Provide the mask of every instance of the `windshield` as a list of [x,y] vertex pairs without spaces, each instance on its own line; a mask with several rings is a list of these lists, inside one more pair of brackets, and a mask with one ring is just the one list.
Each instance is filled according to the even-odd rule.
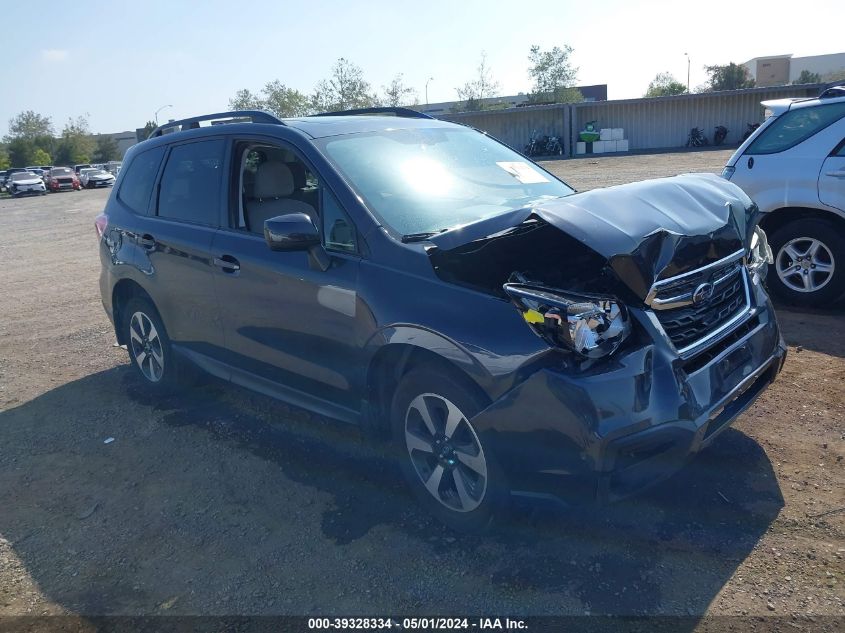
[[27,180],[36,177],[36,174],[29,172],[16,172],[11,175],[11,180]]
[[56,176],[65,175],[70,175],[74,172],[69,168],[59,168],[51,170],[50,174]]
[[376,215],[390,228],[402,235],[434,233],[512,210],[543,199],[570,195],[574,190],[528,161],[524,157],[494,140],[473,130],[462,128],[429,128],[425,129],[395,130],[328,138],[324,142],[324,152],[339,171],[343,173]]

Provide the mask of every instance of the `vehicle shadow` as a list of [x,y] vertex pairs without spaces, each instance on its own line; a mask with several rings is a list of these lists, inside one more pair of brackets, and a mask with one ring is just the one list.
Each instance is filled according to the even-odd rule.
[[690,629],[763,535],[784,504],[769,460],[757,443],[739,431],[729,430],[678,475],[643,496],[608,507],[561,511],[538,509],[518,513],[487,536],[457,536],[420,512],[403,485],[388,444],[364,440],[355,428],[318,418],[214,380],[176,397],[152,397],[126,367],[117,367],[59,387],[0,416],[0,533],[33,581],[51,602],[79,614],[370,614],[384,610],[415,615],[453,613],[534,615],[601,614],[687,616]]
[[796,308],[784,305],[776,304],[776,313],[784,338],[789,345],[798,346],[821,353],[845,358],[845,306],[838,306],[827,309]]

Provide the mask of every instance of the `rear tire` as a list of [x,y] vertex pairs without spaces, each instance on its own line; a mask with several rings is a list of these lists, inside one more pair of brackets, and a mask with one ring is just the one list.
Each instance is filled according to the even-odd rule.
[[488,530],[495,519],[506,512],[509,496],[505,479],[489,447],[485,447],[470,420],[487,405],[484,399],[458,371],[438,364],[428,364],[411,370],[401,381],[394,395],[391,408],[391,424],[400,466],[408,484],[424,509],[441,522],[459,532],[478,533]]
[[185,387],[191,382],[192,372],[188,371],[183,360],[174,355],[170,341],[163,323],[154,305],[144,297],[132,297],[121,310],[123,339],[126,343],[131,363],[136,373],[147,387],[159,393],[170,393]]
[[767,275],[767,284],[771,292],[785,303],[805,307],[828,307],[842,297],[845,292],[845,242],[840,229],[829,221],[815,218],[803,220],[793,220],[774,231],[769,239],[775,260]]

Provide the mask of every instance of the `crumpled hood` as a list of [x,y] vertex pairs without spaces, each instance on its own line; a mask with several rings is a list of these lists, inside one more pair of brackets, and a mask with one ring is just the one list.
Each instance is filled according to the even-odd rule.
[[756,209],[740,188],[713,174],[688,174],[668,178],[645,181],[586,192],[555,200],[534,209],[535,214],[606,258],[611,268],[639,297],[645,297],[654,281],[683,273],[723,258],[744,247],[750,227],[749,218]]
[[[654,282],[695,269],[723,258],[743,248],[756,221],[756,207],[740,188],[714,174],[689,174],[593,190],[554,200],[445,233],[430,240],[436,247],[429,253],[436,268],[441,265],[456,279],[462,276],[456,265],[459,260],[449,254],[460,254],[460,262],[468,264],[474,256],[470,246],[485,237],[508,238],[503,222],[513,228],[533,215],[567,235],[552,252],[545,246],[545,252],[531,253],[521,259],[544,260],[549,267],[559,269],[584,260],[575,252],[580,243],[596,256],[640,299],[645,299]],[[597,275],[599,270],[573,270],[571,275],[583,277]],[[537,278],[538,283],[549,283]]]

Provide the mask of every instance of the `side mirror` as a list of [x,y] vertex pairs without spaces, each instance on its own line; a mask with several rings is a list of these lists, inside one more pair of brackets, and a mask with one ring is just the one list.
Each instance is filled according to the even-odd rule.
[[292,213],[273,217],[264,222],[264,232],[265,238],[272,251],[287,251],[306,250],[315,245],[320,244],[320,237],[317,228],[309,216],[303,213]]

